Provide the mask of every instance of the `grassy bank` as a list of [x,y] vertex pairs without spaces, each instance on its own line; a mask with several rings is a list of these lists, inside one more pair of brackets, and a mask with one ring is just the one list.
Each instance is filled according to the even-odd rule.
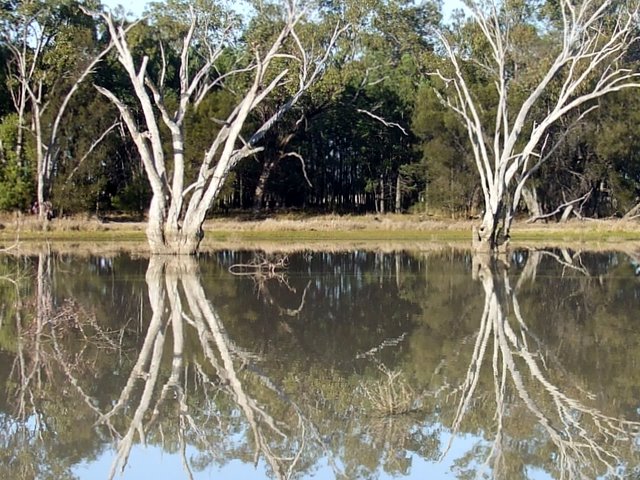
[[[212,219],[205,223],[205,246],[220,243],[244,244],[293,242],[298,243],[357,242],[439,242],[470,243],[473,221],[468,220],[460,221],[413,215],[389,215],[354,216],[322,215],[318,216],[290,215],[274,216],[260,221],[241,217]],[[0,216],[0,241],[5,244],[19,239],[23,241],[132,243],[145,244],[144,223],[119,219],[104,220],[77,218],[54,219],[44,228],[34,217]],[[528,224],[524,222],[516,223],[512,231],[512,244],[617,243],[640,242],[640,223],[636,221],[608,220],[586,220],[556,224],[546,223]]]

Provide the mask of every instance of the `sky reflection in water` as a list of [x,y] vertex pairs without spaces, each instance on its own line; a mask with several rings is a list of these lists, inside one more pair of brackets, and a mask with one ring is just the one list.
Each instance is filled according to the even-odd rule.
[[[285,269],[255,268],[261,262],[274,266],[285,257],[256,252],[218,252],[198,261],[133,259],[126,256],[81,258],[62,254],[1,258],[5,271],[31,267],[34,276],[22,278],[19,290],[1,289],[7,306],[19,297],[22,310],[5,309],[0,339],[0,351],[8,360],[0,371],[6,389],[0,405],[5,424],[3,446],[15,449],[15,458],[1,457],[0,472],[13,478],[56,478],[62,471],[82,479],[121,478],[474,478],[561,478],[630,477],[638,472],[639,335],[636,322],[640,284],[633,271],[634,253],[516,252],[507,265],[455,250],[431,252],[304,252],[287,254]],[[140,432],[144,433],[148,445],[141,445]],[[35,410],[43,422],[33,422]]]

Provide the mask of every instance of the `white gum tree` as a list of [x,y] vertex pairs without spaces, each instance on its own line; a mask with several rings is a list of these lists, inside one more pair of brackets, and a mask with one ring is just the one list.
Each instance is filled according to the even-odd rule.
[[[569,116],[579,120],[596,106],[597,99],[609,93],[640,85],[638,74],[624,67],[624,58],[630,46],[637,40],[639,13],[637,0],[558,0],[557,9],[551,20],[536,20],[529,25],[546,44],[545,56],[536,65],[535,81],[519,82],[525,74],[518,67],[522,58],[527,56],[514,28],[522,18],[512,9],[516,2],[501,0],[465,0],[477,33],[476,44],[484,44],[487,52],[482,58],[469,56],[469,49],[450,32],[441,31],[437,33],[446,67],[434,73],[436,90],[444,104],[456,112],[467,129],[483,194],[484,210],[481,223],[473,232],[474,249],[493,251],[506,248],[513,219],[529,179],[549,157],[558,141],[551,137],[551,129],[561,118]],[[490,101],[484,101],[473,91],[468,65],[480,70],[493,83],[494,92]]]
[[[220,192],[231,169],[241,160],[262,150],[259,143],[264,135],[303,95],[322,74],[339,36],[348,28],[344,25],[336,25],[331,36],[323,42],[304,42],[296,32],[296,27],[309,19],[309,13],[295,0],[286,0],[282,5],[283,17],[275,36],[263,44],[250,46],[252,57],[222,71],[218,64],[233,43],[238,32],[232,15],[227,15],[216,1],[173,2],[183,7],[188,28],[175,52],[179,58],[177,75],[178,91],[170,92],[167,83],[169,64],[164,45],[160,43],[161,61],[156,74],[152,73],[148,56],[135,55],[128,41],[128,30],[108,12],[99,13],[110,34],[118,60],[125,70],[135,96],[134,103],[142,118],[135,116],[133,106],[103,86],[95,87],[116,105],[137,148],[152,190],[152,198],[148,215],[147,238],[153,254],[196,254],[203,235],[202,227],[207,213]],[[245,89],[229,115],[220,121],[212,120],[211,139],[208,148],[203,152],[196,178],[192,180],[185,175],[186,116],[189,110],[197,107],[209,93],[242,75],[248,78]],[[251,113],[267,98],[278,90],[290,92],[277,110],[264,122],[249,129],[247,121]],[[170,144],[163,142],[163,132],[169,132]]]
[[[111,44],[99,51],[100,45],[87,35],[90,27],[81,25],[77,18],[82,16],[81,5],[74,2],[68,2],[68,12],[56,10],[62,3],[31,0],[17,3],[15,9],[7,8],[7,16],[0,32],[0,41],[8,52],[7,67],[12,86],[11,95],[18,117],[18,127],[16,145],[16,153],[19,163],[23,161],[25,131],[30,130],[33,135],[36,161],[36,196],[40,220],[47,220],[48,209],[46,205],[50,199],[51,186],[61,151],[60,140],[61,133],[71,101],[83,82],[93,74],[96,67],[110,51]],[[73,43],[68,40],[73,34],[84,48],[63,50]],[[89,148],[88,155],[112,128],[111,128]],[[63,46],[59,49],[64,53],[56,53],[58,41]],[[46,64],[54,63],[52,58],[59,62],[60,66]]]

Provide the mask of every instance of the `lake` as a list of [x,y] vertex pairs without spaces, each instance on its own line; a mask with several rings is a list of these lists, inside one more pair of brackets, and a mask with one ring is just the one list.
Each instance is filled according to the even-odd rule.
[[0,256],[0,479],[42,479],[211,479],[313,478],[317,479],[468,478],[529,479],[640,478],[640,252],[579,252],[571,250],[517,250],[498,260],[455,248],[397,251],[214,251],[195,258],[146,257],[122,252],[106,255],[52,252],[44,248],[27,255]]

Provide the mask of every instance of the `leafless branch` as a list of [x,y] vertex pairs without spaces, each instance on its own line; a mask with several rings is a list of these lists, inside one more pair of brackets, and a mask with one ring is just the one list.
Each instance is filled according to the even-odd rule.
[[86,153],[79,159],[76,165],[68,176],[65,182],[67,185],[72,179],[72,178],[79,169],[84,162],[94,151],[107,136],[110,133],[117,128],[119,128],[123,125],[118,121],[115,121],[112,125],[107,128],[95,141],[93,141]]
[[358,113],[362,113],[368,116],[381,123],[387,127],[393,127],[397,128],[406,136],[408,136],[406,129],[399,124],[395,122],[390,122],[379,116],[373,113],[368,110],[358,108],[357,111]]
[[592,190],[590,190],[580,197],[566,202],[560,205],[553,211],[547,214],[539,215],[528,219],[526,223],[533,223],[539,220],[541,220],[555,216],[563,211],[566,212],[568,207],[572,207],[575,205],[580,204],[582,205],[588,200],[592,193]]

